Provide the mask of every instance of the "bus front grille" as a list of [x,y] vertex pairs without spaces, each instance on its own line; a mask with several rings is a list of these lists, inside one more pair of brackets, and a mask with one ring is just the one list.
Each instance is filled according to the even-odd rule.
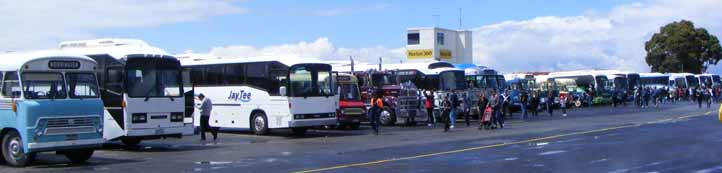
[[56,135],[69,134],[88,133],[95,133],[96,130],[95,127],[91,126],[80,126],[78,127],[63,127],[49,128],[45,129],[45,134],[48,135]]
[[47,122],[47,128],[56,128],[73,127],[94,126],[94,119],[96,118],[90,117],[79,117],[77,118],[58,118],[48,119]]

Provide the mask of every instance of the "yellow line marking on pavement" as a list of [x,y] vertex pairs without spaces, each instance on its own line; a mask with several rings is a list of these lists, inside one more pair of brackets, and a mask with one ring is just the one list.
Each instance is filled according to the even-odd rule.
[[[644,124],[634,124],[632,125],[627,125],[605,128],[594,130],[575,132],[564,134],[550,136],[531,139],[513,142],[482,146],[461,149],[441,152],[425,154],[420,155],[397,158],[380,160],[360,163],[342,165],[324,168],[323,168],[293,172],[296,173],[308,173],[326,171],[341,169],[345,168],[367,166],[372,165],[376,165],[389,162],[398,161],[409,160],[434,156],[452,154],[470,151],[511,145],[534,142],[565,137],[570,136],[580,135],[594,133],[602,132],[620,129],[634,127],[638,127]],[[701,116],[708,115],[715,111],[705,112],[703,115],[689,115],[676,118],[679,119],[684,119],[688,118]],[[654,122],[647,122],[650,123],[659,123],[659,120]],[[675,119],[664,119],[670,121]]]

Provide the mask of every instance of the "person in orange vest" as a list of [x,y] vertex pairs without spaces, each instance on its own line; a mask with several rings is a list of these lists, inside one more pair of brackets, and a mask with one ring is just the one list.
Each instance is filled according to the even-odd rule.
[[378,135],[379,131],[379,126],[380,122],[379,117],[383,109],[383,98],[379,91],[378,93],[374,93],[372,98],[371,99],[370,104],[371,102],[371,108],[369,111],[371,115],[370,120],[375,135]]

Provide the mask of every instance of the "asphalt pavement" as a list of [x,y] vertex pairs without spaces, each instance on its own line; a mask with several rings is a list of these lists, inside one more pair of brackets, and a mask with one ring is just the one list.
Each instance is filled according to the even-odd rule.
[[144,141],[139,147],[127,148],[117,143],[110,143],[100,150],[85,164],[71,165],[63,156],[50,153],[39,154],[35,164],[26,168],[11,168],[0,164],[0,172],[327,172],[652,172],[722,172],[722,150],[716,148],[722,144],[722,124],[716,119],[717,107],[699,109],[690,103],[684,102],[664,106],[660,108],[642,109],[632,106],[613,108],[608,106],[569,110],[567,117],[562,117],[559,110],[554,117],[542,112],[539,116],[521,120],[518,113],[507,122],[506,128],[493,130],[477,130],[475,120],[469,128],[461,119],[452,131],[444,132],[440,124],[430,128],[424,125],[383,127],[380,136],[372,135],[371,130],[365,126],[358,130],[334,130],[324,129],[310,130],[306,136],[293,136],[289,130],[275,130],[270,136],[256,136],[245,130],[226,130],[220,136],[218,141],[200,141],[198,136],[187,136],[182,139]]

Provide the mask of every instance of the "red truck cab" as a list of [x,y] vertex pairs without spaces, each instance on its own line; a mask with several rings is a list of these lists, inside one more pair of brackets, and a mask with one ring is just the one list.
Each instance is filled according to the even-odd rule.
[[339,106],[337,109],[338,128],[342,128],[347,127],[353,129],[358,129],[362,121],[367,121],[367,110],[361,95],[360,89],[358,83],[358,79],[353,75],[340,73],[336,78],[339,89]]

